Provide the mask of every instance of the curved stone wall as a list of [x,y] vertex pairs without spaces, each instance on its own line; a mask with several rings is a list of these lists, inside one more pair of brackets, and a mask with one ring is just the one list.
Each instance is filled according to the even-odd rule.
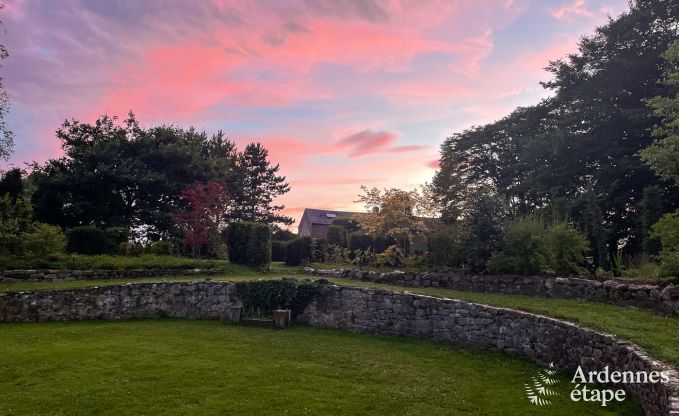
[[596,370],[601,371],[606,365],[612,370],[653,371],[670,371],[671,379],[668,384],[630,384],[623,386],[643,407],[647,415],[666,416],[679,412],[679,377],[676,370],[649,357],[634,344],[563,321],[518,311],[455,300],[430,297],[376,289],[327,286],[322,295],[309,305],[300,319],[310,325],[343,329],[361,333],[376,333],[388,335],[409,336],[464,346],[480,347],[526,358],[543,365],[553,363],[560,369],[574,370],[580,365],[585,371]]
[[[674,369],[649,357],[635,345],[567,322],[523,312],[460,301],[375,289],[340,287],[325,284],[298,320],[314,326],[338,328],[352,331],[401,336],[413,336],[434,341],[491,349],[532,360],[543,365],[553,362],[559,369],[575,369],[579,364],[586,370],[600,370],[607,365],[613,370],[630,371],[670,371],[671,378],[668,384],[634,384],[624,386],[643,407],[647,415],[665,416],[679,412],[679,377]],[[0,322],[30,322],[59,320],[152,318],[164,316],[197,319],[231,319],[234,309],[239,313],[242,306],[235,283],[205,281],[201,282],[146,283],[67,290],[0,293]]]
[[598,280],[579,278],[563,278],[548,276],[496,275],[469,275],[442,273],[409,273],[400,271],[388,273],[364,272],[358,270],[344,269],[325,270],[308,268],[306,272],[319,276],[328,276],[390,284],[408,287],[435,287],[455,290],[535,296],[583,300],[626,306],[631,306],[654,310],[665,315],[679,316],[679,287],[672,284],[653,284],[621,280]]

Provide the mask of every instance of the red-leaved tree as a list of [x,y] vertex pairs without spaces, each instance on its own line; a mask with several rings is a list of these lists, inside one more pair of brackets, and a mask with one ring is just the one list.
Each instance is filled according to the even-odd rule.
[[207,244],[212,233],[218,233],[222,224],[224,215],[227,211],[230,198],[227,189],[224,185],[213,182],[197,182],[190,188],[181,191],[179,195],[185,204],[185,208],[172,215],[174,221],[184,233],[183,243],[191,248],[192,256],[196,257],[202,245]]

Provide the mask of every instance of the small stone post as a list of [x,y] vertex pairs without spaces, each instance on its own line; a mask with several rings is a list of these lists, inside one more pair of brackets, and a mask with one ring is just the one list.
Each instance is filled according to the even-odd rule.
[[274,310],[273,312],[274,326],[277,328],[288,328],[291,324],[291,310]]
[[233,323],[237,323],[240,322],[242,313],[242,309],[243,309],[241,305],[237,305],[239,306],[231,306],[228,310],[228,315],[227,319]]

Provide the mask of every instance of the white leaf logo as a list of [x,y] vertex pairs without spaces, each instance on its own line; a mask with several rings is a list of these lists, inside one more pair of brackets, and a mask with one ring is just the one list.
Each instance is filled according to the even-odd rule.
[[559,393],[547,386],[552,386],[558,383],[559,379],[553,378],[556,374],[553,363],[550,363],[549,368],[540,370],[536,376],[531,378],[531,383],[525,385],[526,394],[531,404],[538,406],[545,406],[553,404],[549,398],[560,395]]

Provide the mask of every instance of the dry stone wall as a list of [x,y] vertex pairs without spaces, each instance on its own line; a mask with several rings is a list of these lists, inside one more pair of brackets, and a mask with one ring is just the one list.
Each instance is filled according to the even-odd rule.
[[643,407],[648,416],[667,416],[679,411],[679,377],[676,370],[649,357],[635,345],[567,322],[527,313],[456,300],[430,297],[375,289],[328,286],[322,295],[309,305],[300,320],[314,326],[344,329],[354,332],[416,337],[434,341],[488,349],[526,358],[543,365],[554,363],[557,368],[573,370],[580,366],[586,371],[601,371],[608,365],[611,370],[630,371],[670,371],[671,377],[669,384],[629,384],[624,387]]
[[32,322],[97,319],[108,320],[167,317],[199,319],[232,319],[232,310],[242,308],[240,300],[234,295],[235,283],[207,282],[146,283],[84,288],[69,290],[51,290],[27,292],[14,292],[0,293],[0,322]]
[[671,284],[652,284],[636,281],[614,280],[600,280],[566,277],[507,275],[470,275],[443,273],[412,273],[397,271],[389,273],[366,272],[348,269],[332,269],[328,270],[307,268],[306,272],[319,276],[328,276],[384,283],[408,287],[431,287],[444,288],[462,291],[468,291],[535,296],[583,300],[613,304],[621,306],[633,306],[653,310],[666,315],[679,316],[679,286]]

